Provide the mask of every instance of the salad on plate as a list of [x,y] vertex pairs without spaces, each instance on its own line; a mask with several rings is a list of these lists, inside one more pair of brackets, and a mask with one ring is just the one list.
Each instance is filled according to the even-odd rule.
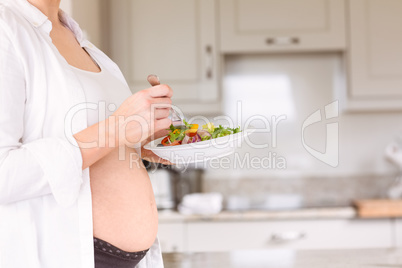
[[169,130],[169,134],[162,140],[160,146],[174,146],[194,143],[213,139],[222,137],[241,132],[240,127],[234,128],[224,127],[220,125],[217,127],[212,123],[208,123],[200,129],[198,124],[188,124],[184,119],[183,121],[184,125],[175,127],[176,126],[171,125]]

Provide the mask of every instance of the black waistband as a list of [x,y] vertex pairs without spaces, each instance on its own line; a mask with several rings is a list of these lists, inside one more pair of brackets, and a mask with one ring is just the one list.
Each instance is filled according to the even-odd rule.
[[[94,237],[93,242],[94,240],[95,258],[95,263],[99,262],[105,262],[105,258],[109,258],[109,261],[113,261],[115,263],[120,260],[125,262],[124,263],[130,262],[134,262],[138,263],[146,254],[149,250],[149,249],[141,251],[135,252],[130,252],[124,251],[113,245],[101,239]],[[101,264],[97,266],[102,267]],[[126,266],[121,266],[122,268]],[[121,267],[117,266],[115,267]]]

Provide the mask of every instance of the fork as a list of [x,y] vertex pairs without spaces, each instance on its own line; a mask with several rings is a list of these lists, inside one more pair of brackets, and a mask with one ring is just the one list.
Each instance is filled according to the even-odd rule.
[[[172,108],[170,108],[170,118],[172,122],[173,125],[178,126],[184,125],[183,120],[178,112]],[[147,81],[149,82],[151,86],[155,86],[160,85],[160,81],[158,76],[153,74],[152,74],[147,77]]]

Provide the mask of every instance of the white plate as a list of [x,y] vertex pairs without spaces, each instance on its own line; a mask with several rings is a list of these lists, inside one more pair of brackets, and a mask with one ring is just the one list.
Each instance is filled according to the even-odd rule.
[[152,141],[144,146],[145,149],[150,150],[158,156],[175,164],[202,162],[217,158],[223,157],[234,153],[236,148],[241,146],[243,139],[254,131],[254,128],[249,128],[238,133],[206,141],[183,145],[171,146],[158,147],[164,137]]

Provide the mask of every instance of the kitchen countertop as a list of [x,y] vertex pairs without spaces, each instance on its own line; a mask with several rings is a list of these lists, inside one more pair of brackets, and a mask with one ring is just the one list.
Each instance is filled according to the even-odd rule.
[[165,268],[259,268],[355,268],[381,268],[402,267],[402,249],[362,249],[360,250],[353,249],[349,250],[305,250],[301,251],[287,250],[266,250],[236,251],[220,253],[169,253],[163,254],[164,260]]
[[159,222],[177,222],[200,221],[247,221],[270,220],[305,219],[350,219],[356,217],[356,210],[352,207],[335,207],[333,208],[307,208],[294,210],[272,211],[242,211],[238,212],[234,211],[222,211],[221,213],[213,215],[183,215],[175,211],[159,211]]

